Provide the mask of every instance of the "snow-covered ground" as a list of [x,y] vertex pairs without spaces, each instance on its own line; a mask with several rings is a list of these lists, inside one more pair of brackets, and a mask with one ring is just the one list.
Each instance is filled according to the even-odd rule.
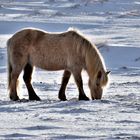
[[[110,140],[125,139],[140,140],[140,1],[138,0],[39,0],[0,0],[0,96],[0,139],[83,139],[99,139]],[[112,71],[110,75],[110,85],[104,93],[102,100],[88,101],[78,101],[78,92],[72,77],[70,81],[66,93],[69,101],[61,102],[57,98],[62,76],[62,71],[58,72],[52,72],[36,69],[33,76],[33,85],[35,90],[42,100],[43,101],[16,102],[10,101],[8,97],[7,86],[7,65],[6,42],[9,37],[18,30],[27,27],[34,27],[53,32],[61,32],[66,30],[70,27],[78,28],[88,38],[97,45],[103,56],[108,70]],[[84,89],[88,97],[90,97],[87,83],[88,79],[87,74],[83,71]],[[23,83],[21,74],[21,80],[22,86],[20,92],[20,97],[28,98],[26,89]]]

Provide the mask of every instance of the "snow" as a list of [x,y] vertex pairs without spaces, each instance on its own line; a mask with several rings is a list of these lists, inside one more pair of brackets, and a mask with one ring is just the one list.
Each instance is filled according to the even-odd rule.
[[[102,139],[106,140],[131,139],[140,140],[140,74],[140,23],[140,2],[137,0],[91,0],[48,0],[1,0],[0,3],[0,91],[1,95],[0,102],[0,139],[81,139]],[[78,91],[72,76],[69,82],[66,93],[68,101],[63,102],[58,100],[58,92],[60,87],[63,71],[52,72],[41,70],[36,68],[33,75],[33,85],[35,90],[42,100],[40,101],[29,101],[25,100],[14,102],[9,100],[7,88],[7,57],[6,42],[8,38],[18,30],[27,27],[33,27],[43,29],[52,32],[60,32],[65,31],[70,27],[78,28],[82,33],[94,43],[96,44],[103,56],[108,70],[111,70],[109,87],[105,91],[102,100],[78,101]],[[20,94],[20,98],[24,98],[28,99],[27,91],[23,82],[21,73],[20,79],[21,83]],[[84,89],[88,97],[90,97],[88,86],[88,77],[85,71],[82,74],[84,85]]]

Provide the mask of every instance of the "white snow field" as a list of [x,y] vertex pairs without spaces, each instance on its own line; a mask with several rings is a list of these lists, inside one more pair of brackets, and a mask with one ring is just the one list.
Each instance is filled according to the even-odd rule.
[[[70,140],[75,139],[94,140],[140,140],[140,1],[138,0],[39,0],[0,0],[0,98],[0,140],[20,140],[24,139],[43,140],[57,140],[66,139]],[[10,100],[8,96],[7,85],[7,59],[6,42],[10,36],[20,29],[27,27],[36,27],[51,32],[59,32],[66,31],[70,26],[79,29],[91,42],[96,44],[103,56],[107,69],[111,70],[110,79],[110,84],[104,93],[102,100],[78,101],[78,91],[73,79],[71,78],[67,88],[66,94],[68,99],[67,101],[59,101],[58,96],[63,71],[52,72],[43,70],[36,68],[33,75],[33,85],[37,95],[43,100],[39,101],[19,101],[15,102]],[[28,99],[27,91],[23,82],[21,73],[20,79],[21,79],[20,97]],[[84,89],[88,97],[90,97],[88,86],[88,77],[85,71],[83,73]]]

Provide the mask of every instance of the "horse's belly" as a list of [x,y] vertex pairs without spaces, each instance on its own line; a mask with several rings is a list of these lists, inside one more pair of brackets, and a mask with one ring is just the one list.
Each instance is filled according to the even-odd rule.
[[45,60],[47,61],[43,60],[41,61],[33,61],[32,63],[33,65],[42,69],[44,69],[50,71],[54,71],[66,69],[66,64],[62,61],[56,61],[58,60],[54,61],[50,60],[51,61]]
[[[65,67],[64,66],[56,65],[46,65],[44,66],[39,66],[40,68],[50,71],[56,71],[65,69]],[[37,67],[38,67],[38,66],[37,65]]]

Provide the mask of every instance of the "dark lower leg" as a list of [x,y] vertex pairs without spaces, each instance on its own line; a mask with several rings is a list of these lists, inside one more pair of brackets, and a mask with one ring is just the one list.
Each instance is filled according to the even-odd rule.
[[69,71],[65,70],[63,76],[60,89],[59,91],[59,95],[58,96],[60,100],[65,101],[66,100],[66,96],[65,93],[66,87],[68,83],[71,73]]
[[40,101],[41,100],[36,94],[31,84],[32,83],[28,84],[30,83],[26,83],[26,88],[27,86],[29,96],[29,100],[33,100]]
[[79,74],[75,75],[74,74],[75,81],[77,85],[79,93],[79,100],[89,100],[89,99],[85,94],[83,87],[83,83],[82,79],[81,74],[77,75]]
[[29,98],[29,100],[40,100],[40,99],[36,94],[31,84],[31,76],[33,71],[33,67],[29,64],[27,64],[24,69],[24,73],[23,78],[25,83],[28,90]]

